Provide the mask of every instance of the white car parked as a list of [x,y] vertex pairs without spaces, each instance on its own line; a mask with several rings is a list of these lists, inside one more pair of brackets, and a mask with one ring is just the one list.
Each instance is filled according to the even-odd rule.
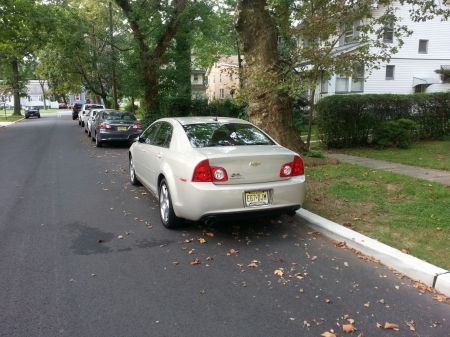
[[298,154],[283,147],[251,123],[243,120],[230,118],[194,117],[164,118],[156,121],[145,130],[129,150],[129,166],[131,183],[135,185],[141,183],[158,197],[161,221],[168,228],[176,228],[182,219],[212,221],[219,217],[234,215],[275,213],[293,213],[302,206],[305,195],[305,180],[303,162]]
[[94,121],[98,111],[100,111],[103,109],[91,109],[87,114],[85,117],[84,130],[87,133],[88,137],[91,137],[92,127]]
[[105,109],[105,106],[100,104],[83,104],[80,111],[78,115],[78,122],[79,126],[84,127],[86,122],[86,119],[87,115],[91,109]]

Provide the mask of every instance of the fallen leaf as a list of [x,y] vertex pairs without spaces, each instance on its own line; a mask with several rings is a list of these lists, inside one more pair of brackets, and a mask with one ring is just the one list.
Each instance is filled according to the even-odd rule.
[[320,335],[323,337],[337,337],[336,334],[332,333],[328,331],[325,332]]
[[368,302],[364,304],[364,307],[368,308],[370,306],[370,302]]
[[213,258],[209,256],[205,259],[208,261],[213,261]]
[[195,252],[195,249],[192,249],[188,251],[188,254],[191,255]]
[[190,264],[193,265],[200,265],[201,263],[201,261],[200,260],[196,258],[197,259],[192,260]]
[[227,256],[232,256],[236,255],[239,251],[234,249],[231,249],[227,252]]
[[252,268],[257,268],[259,265],[260,261],[256,260],[253,260],[246,266]]
[[179,265],[179,262],[175,261],[171,263],[174,265]]
[[344,262],[344,266],[347,267],[349,267],[349,263],[348,262]]
[[118,235],[117,239],[123,239],[124,238],[123,235]]
[[415,331],[415,321],[413,320],[409,320],[411,321],[407,321],[406,323],[409,328],[410,331]]
[[333,300],[328,299],[325,299],[325,303],[330,304],[334,303],[331,301]]
[[356,331],[356,329],[353,324],[346,324],[342,325],[342,328],[343,332],[347,333],[351,333],[355,331]]
[[385,329],[391,329],[397,331],[399,331],[399,326],[397,324],[388,322],[385,322],[384,326],[382,327]]
[[209,237],[214,237],[214,233],[210,232],[206,232],[205,235],[207,235]]
[[335,245],[336,247],[341,248],[346,248],[347,246],[346,242],[342,241],[338,242],[336,242]]
[[207,242],[204,238],[199,238],[198,241],[200,244],[203,244]]
[[317,260],[317,256],[313,256],[311,259],[311,261],[313,261]]
[[442,294],[437,294],[433,296],[433,299],[439,302],[446,303],[450,303],[450,298]]
[[280,277],[282,277],[284,275],[284,271],[281,267],[280,269],[276,269],[274,272],[274,275],[276,275]]

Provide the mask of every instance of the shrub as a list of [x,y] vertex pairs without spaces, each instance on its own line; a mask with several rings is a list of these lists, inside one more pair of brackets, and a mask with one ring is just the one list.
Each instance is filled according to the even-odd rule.
[[399,119],[399,120],[383,122],[379,126],[374,129],[373,136],[373,143],[381,147],[386,147],[393,146],[401,148],[409,148],[414,140],[417,138],[417,124],[413,121],[409,119]]
[[321,140],[329,147],[340,147],[363,146],[369,144],[375,128],[388,121],[403,119],[412,119],[417,125],[418,138],[425,139],[438,139],[444,137],[450,133],[450,93],[435,93],[430,94],[396,95],[389,94],[341,95],[328,96],[319,101],[317,105],[317,120]]

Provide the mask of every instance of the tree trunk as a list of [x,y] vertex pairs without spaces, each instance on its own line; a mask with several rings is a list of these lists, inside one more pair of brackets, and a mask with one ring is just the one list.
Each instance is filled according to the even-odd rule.
[[293,127],[293,103],[287,92],[281,88],[283,80],[279,64],[276,26],[267,9],[267,2],[263,0],[237,0],[236,27],[245,61],[244,73],[245,77],[245,92],[249,102],[249,115],[250,121],[265,130],[281,144],[297,152],[305,151],[305,145],[301,139],[299,134]]
[[13,115],[18,116],[22,115],[21,114],[21,109],[19,89],[19,75],[18,62],[17,58],[14,57],[11,62],[12,78],[12,84],[14,103],[14,110]]
[[45,81],[38,80],[41,88],[43,100],[44,105],[44,109],[47,109],[46,101],[45,88]]

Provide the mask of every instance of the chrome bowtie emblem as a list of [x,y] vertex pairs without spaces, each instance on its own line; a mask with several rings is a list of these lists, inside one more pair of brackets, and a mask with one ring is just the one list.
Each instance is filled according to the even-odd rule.
[[261,165],[261,163],[257,161],[251,161],[249,164],[249,166],[256,167],[260,165]]

